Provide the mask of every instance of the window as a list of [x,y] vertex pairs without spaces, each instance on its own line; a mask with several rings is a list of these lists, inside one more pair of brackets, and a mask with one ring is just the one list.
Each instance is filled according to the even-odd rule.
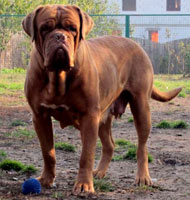
[[136,0],[122,0],[122,10],[125,11],[136,11]]
[[149,39],[153,42],[154,42],[158,43],[159,39],[159,36],[158,31],[151,31],[153,30],[149,31]]
[[167,11],[180,11],[181,9],[181,0],[167,0]]

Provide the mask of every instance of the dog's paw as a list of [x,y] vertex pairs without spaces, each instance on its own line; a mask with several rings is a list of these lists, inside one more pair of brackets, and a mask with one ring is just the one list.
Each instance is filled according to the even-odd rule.
[[83,195],[81,196],[90,194],[94,193],[94,188],[93,183],[86,183],[80,182],[76,182],[73,189],[73,194],[78,196]]
[[150,177],[151,176],[140,176],[142,177],[138,176],[137,175],[135,182],[136,185],[144,185],[151,186],[152,185],[152,181]]
[[53,184],[54,182],[54,178],[49,177],[45,177],[41,176],[37,178],[38,181],[39,179],[39,181],[43,187],[47,188],[51,188],[55,185]]
[[104,177],[106,173],[106,171],[104,170],[94,170],[93,172],[93,176],[99,178],[100,179]]

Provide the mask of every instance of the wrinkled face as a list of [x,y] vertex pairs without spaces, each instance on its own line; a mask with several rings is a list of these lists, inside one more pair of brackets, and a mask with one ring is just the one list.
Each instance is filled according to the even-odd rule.
[[91,18],[87,14],[82,12],[79,8],[74,6],[52,5],[48,5],[46,6],[42,6],[37,9],[26,17],[23,22],[23,27],[27,34],[31,36],[34,41],[35,41],[36,47],[42,56],[43,57],[44,67],[49,71],[61,70],[68,71],[72,67],[74,67],[74,60],[76,51],[79,43],[82,38],[89,32],[93,25]]

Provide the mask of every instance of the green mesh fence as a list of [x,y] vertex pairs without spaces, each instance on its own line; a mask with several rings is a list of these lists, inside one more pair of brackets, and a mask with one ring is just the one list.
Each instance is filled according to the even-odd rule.
[[[95,25],[92,31],[89,35],[87,39],[105,35],[116,35],[130,38],[138,42],[145,50],[148,54],[153,64],[155,73],[190,73],[190,15],[118,15],[92,15]],[[0,15],[0,68],[6,67],[9,68],[20,67],[25,68],[28,66],[29,58],[29,53],[31,49],[31,43],[28,37],[24,34],[21,26],[21,22],[24,16],[22,15]]]

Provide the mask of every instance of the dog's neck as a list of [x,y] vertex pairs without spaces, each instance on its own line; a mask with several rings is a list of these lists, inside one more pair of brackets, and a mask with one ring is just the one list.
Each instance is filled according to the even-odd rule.
[[56,96],[63,96],[65,95],[66,85],[66,72],[64,71],[55,71],[51,72],[48,72],[48,77],[49,81],[47,87],[47,94],[46,99],[51,102]]

